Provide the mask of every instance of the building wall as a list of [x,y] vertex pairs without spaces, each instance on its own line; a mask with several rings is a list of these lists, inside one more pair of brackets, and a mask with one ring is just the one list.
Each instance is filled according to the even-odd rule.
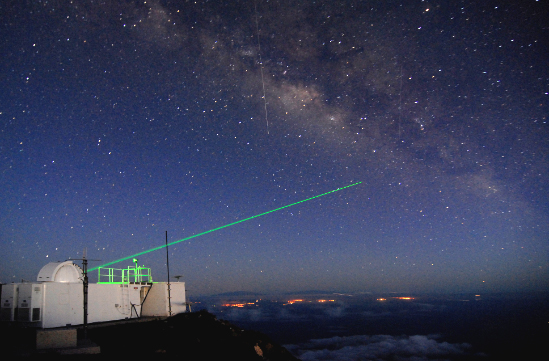
[[[143,305],[142,314],[144,316],[169,316],[168,285],[166,282],[157,282],[159,283],[154,283],[149,292]],[[170,283],[171,305],[172,315],[179,313],[186,312],[185,283],[183,282]]]
[[[1,306],[2,321],[14,321],[28,326],[42,328],[52,328],[79,325],[83,324],[83,283],[53,282],[38,282],[6,285],[2,288]],[[163,283],[145,284],[89,284],[88,291],[88,323],[120,320],[145,316],[169,316],[167,283]],[[172,315],[186,311],[185,286],[184,282],[171,283]],[[146,289],[150,289],[148,296]],[[145,302],[141,310],[143,299]]]
[[77,325],[83,323],[83,287],[82,283],[44,282],[32,285],[36,296],[39,296],[38,289],[42,288],[42,298],[39,306],[41,307],[41,319],[39,327],[46,328],[63,327],[69,325]]
[[5,284],[2,288],[0,310],[0,321],[15,321],[16,316],[15,312],[18,308],[18,302],[17,298],[18,292],[18,284],[13,283],[11,284]]
[[130,318],[139,318],[141,311],[141,288],[148,288],[148,285],[132,284],[90,284],[88,291],[88,323],[100,322]]

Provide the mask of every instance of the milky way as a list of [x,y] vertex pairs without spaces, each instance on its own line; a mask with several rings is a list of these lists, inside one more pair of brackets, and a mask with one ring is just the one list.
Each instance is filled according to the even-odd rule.
[[[12,1],[1,5],[3,62],[0,98],[1,170],[0,275],[2,283],[34,278],[45,262],[81,257],[85,248],[89,257],[107,262],[163,244],[166,230],[171,242],[359,181],[359,186],[170,247],[171,274],[181,274],[195,293],[204,294],[238,290],[273,292],[313,289],[407,291],[497,291],[546,289],[549,265],[547,187],[547,10],[538,2],[515,4],[511,2],[460,3],[334,1],[256,1],[136,2],[36,1],[29,4]],[[158,252],[140,258],[159,278],[166,277],[164,253]]]

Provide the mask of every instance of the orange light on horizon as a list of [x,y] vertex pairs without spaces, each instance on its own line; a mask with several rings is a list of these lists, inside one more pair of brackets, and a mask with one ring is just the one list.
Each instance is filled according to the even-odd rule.
[[[416,298],[412,297],[391,297],[392,299],[407,300],[413,300]],[[380,301],[385,301],[388,299],[386,298],[378,298],[375,300]]]
[[287,304],[293,304],[299,302],[304,302],[304,300],[302,299],[295,299],[293,300],[289,300],[288,299]]
[[220,306],[225,307],[237,307],[241,308],[246,306],[247,305],[254,305],[256,304],[252,302],[250,303],[229,303],[223,304]]

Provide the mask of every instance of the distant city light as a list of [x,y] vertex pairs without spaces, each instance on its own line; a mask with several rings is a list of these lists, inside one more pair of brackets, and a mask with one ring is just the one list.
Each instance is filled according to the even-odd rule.
[[235,307],[242,308],[246,306],[247,305],[255,305],[255,303],[253,302],[250,302],[246,303],[226,303],[221,305],[221,306],[226,307]]
[[296,299],[292,300],[288,300],[286,304],[293,304],[299,302],[304,302],[304,300],[302,299]]
[[[392,299],[407,300],[413,300],[416,298],[412,297],[391,297]],[[388,299],[384,298],[378,298],[375,300],[380,301],[385,301]]]

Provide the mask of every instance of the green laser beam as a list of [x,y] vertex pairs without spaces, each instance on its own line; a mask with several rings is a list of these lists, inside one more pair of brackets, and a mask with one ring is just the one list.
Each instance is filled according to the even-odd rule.
[[87,271],[93,271],[103,267],[107,266],[151,252],[188,240],[194,238],[231,226],[256,218],[302,203],[348,188],[362,183],[363,182],[359,182],[343,187],[318,195],[293,203],[256,215],[234,222],[200,233],[166,244],[147,250],[110,262],[103,264],[103,265],[91,268]]

